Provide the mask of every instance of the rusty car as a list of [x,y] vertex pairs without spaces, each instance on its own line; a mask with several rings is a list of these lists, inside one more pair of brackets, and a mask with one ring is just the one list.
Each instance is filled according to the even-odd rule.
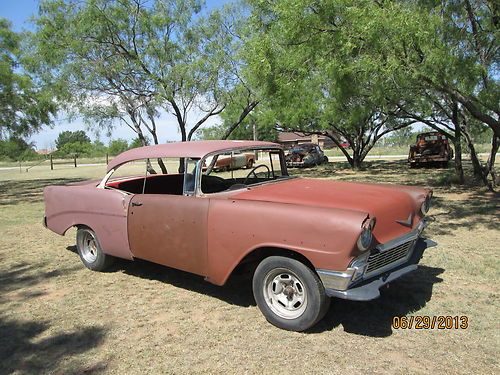
[[328,158],[317,144],[311,143],[304,143],[295,146],[288,151],[285,156],[286,164],[288,168],[295,167],[310,167],[318,165],[323,163],[328,162]]
[[[436,244],[422,235],[431,201],[432,191],[426,188],[289,177],[282,147],[273,143],[254,141],[194,141],[147,146],[126,151],[109,162],[105,176],[100,180],[48,186],[44,190],[45,209],[44,226],[62,236],[71,228],[76,227],[76,247],[81,260],[87,268],[97,271],[105,270],[116,258],[141,259],[202,276],[210,283],[221,286],[236,272],[251,275],[253,293],[256,303],[267,320],[274,325],[287,330],[302,331],[311,327],[323,318],[329,307],[331,297],[365,302],[379,297],[382,287],[416,269],[425,249]],[[217,159],[248,152],[258,156],[252,168],[226,171],[215,169]],[[162,160],[163,169],[154,164]]]
[[[235,152],[231,155],[221,156],[218,157],[216,162],[214,166],[215,170],[228,171],[233,169],[237,169],[244,168],[248,169],[252,168],[255,161],[255,154],[250,152],[244,153]],[[210,164],[210,158],[205,162]]]
[[446,167],[452,158],[454,153],[446,136],[438,132],[425,132],[417,135],[416,144],[411,146],[410,147],[408,158],[408,162],[411,168],[425,165],[430,166],[437,166]]

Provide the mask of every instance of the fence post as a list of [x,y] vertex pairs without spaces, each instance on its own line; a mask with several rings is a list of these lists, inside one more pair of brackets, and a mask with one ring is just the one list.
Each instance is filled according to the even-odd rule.
[[53,157],[51,153],[50,156],[50,167],[52,171],[54,169],[53,164]]
[[22,173],[21,161],[19,161],[19,165],[20,173]]
[[77,165],[77,157],[75,153],[74,158],[74,166],[76,169]]
[[106,153],[106,165],[109,164],[109,155],[110,154]]

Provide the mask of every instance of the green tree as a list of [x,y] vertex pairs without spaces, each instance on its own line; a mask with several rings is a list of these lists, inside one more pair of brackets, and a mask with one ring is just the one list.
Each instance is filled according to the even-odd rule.
[[76,157],[92,156],[93,152],[93,148],[91,142],[85,142],[76,141],[64,143],[61,147],[57,149],[56,154],[57,156],[62,158],[78,156]]
[[[225,94],[235,85],[237,64],[231,59],[234,36],[223,25],[224,13],[215,13],[209,17],[201,17],[202,3],[197,0],[156,0],[149,2],[134,0],[117,1],[93,0],[88,2],[48,0],[42,3],[40,14],[36,21],[38,26],[36,37],[37,53],[60,81],[67,82],[77,109],[91,122],[110,127],[116,118],[131,128],[145,144],[145,134],[150,133],[153,143],[157,144],[157,120],[161,111],[166,111],[176,119],[182,140],[190,140],[198,129],[210,118],[222,112],[231,96]],[[54,44],[58,46],[57,52],[52,51]]]
[[145,142],[142,142],[144,141],[137,137],[130,142],[129,148],[136,148],[138,147],[150,145],[151,141],[150,140],[148,137],[145,137]]
[[[416,119],[447,135],[453,141],[455,148],[455,168],[460,181],[464,180],[461,162],[461,145],[464,138],[469,149],[475,172],[491,190],[494,186],[496,181],[494,166],[500,138],[499,107],[500,97],[498,67],[499,56],[498,31],[499,22],[497,5],[493,2],[464,0],[441,1],[424,0],[416,2],[426,14],[426,21],[421,23],[422,31],[429,35],[427,42],[422,41],[412,47],[418,54],[418,59],[409,59],[402,57],[398,63],[400,70],[406,72],[406,81],[400,80],[401,84],[406,86],[414,96],[402,112],[409,118]],[[482,165],[476,154],[473,133],[484,127],[489,127],[492,131],[490,155],[486,164]]]
[[104,143],[99,140],[96,140],[92,143],[91,148],[92,146],[92,151],[90,156],[100,157],[101,156],[105,156],[108,151],[108,149],[104,144]]
[[125,151],[129,148],[128,143],[126,140],[122,139],[118,139],[114,140],[111,140],[109,144],[108,149],[109,153],[114,156],[119,154]]
[[23,42],[25,35],[12,31],[10,22],[0,17],[0,134],[27,135],[39,130],[44,125],[50,125],[57,109],[53,92],[42,85],[29,71],[29,62],[24,55]]
[[416,7],[393,2],[355,1],[342,0],[332,1],[283,0],[279,2],[250,1],[251,9],[251,27],[258,31],[246,47],[246,58],[248,62],[248,77],[254,77],[252,86],[261,88],[261,105],[272,109],[279,129],[321,134],[329,137],[339,146],[344,139],[352,146],[349,150],[339,147],[353,168],[358,168],[375,143],[383,136],[393,131],[411,125],[415,120],[398,118],[399,107],[404,101],[405,92],[399,84],[399,67],[395,62],[400,54],[408,53],[414,58],[418,57],[416,51],[405,51],[404,44],[394,42],[403,38],[410,47],[424,39],[419,27],[420,13]]
[[414,144],[416,139],[417,132],[415,132],[411,127],[407,127],[395,131],[389,134],[384,140],[384,144],[386,145],[400,147],[407,147]]
[[56,146],[57,149],[61,149],[66,143],[80,143],[84,144],[87,143],[91,143],[90,139],[83,130],[79,130],[75,131],[66,131],[60,132],[55,142]]
[[0,159],[16,161],[29,160],[35,159],[39,157],[33,148],[33,143],[28,143],[23,139],[15,136],[11,136],[8,140],[0,140]]

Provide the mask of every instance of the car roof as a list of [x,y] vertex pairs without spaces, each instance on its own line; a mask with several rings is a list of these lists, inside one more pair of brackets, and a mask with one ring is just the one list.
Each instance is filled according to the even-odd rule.
[[107,172],[127,162],[135,160],[151,158],[178,157],[202,158],[208,154],[220,151],[229,151],[235,149],[256,148],[254,149],[271,147],[276,148],[282,148],[279,144],[269,142],[257,141],[223,140],[213,140],[208,141],[199,141],[177,142],[148,146],[135,148],[124,152],[120,154],[110,161],[107,167]]

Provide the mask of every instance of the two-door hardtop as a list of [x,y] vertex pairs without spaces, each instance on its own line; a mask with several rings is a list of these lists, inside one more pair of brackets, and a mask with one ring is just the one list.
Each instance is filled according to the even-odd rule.
[[[390,185],[341,182],[323,179],[296,178],[288,176],[282,147],[274,143],[251,141],[198,141],[173,143],[137,148],[122,153],[108,164],[106,176],[101,180],[45,188],[45,226],[62,236],[70,228],[77,227],[77,248],[83,263],[90,269],[103,271],[115,257],[130,259],[139,258],[203,276],[211,283],[222,286],[236,269],[253,273],[253,289],[256,302],[267,319],[278,327],[299,331],[309,328],[325,315],[332,297],[356,300],[370,300],[378,297],[382,286],[415,269],[426,247],[434,245],[432,241],[421,237],[430,203],[432,192],[425,188]],[[241,153],[254,153],[255,163],[237,170],[221,171],[216,168],[217,158],[226,158]],[[151,162],[161,158],[174,158],[179,161],[179,170],[174,170],[152,171]],[[113,177],[124,165],[143,162],[145,166],[143,174],[125,177]]]

